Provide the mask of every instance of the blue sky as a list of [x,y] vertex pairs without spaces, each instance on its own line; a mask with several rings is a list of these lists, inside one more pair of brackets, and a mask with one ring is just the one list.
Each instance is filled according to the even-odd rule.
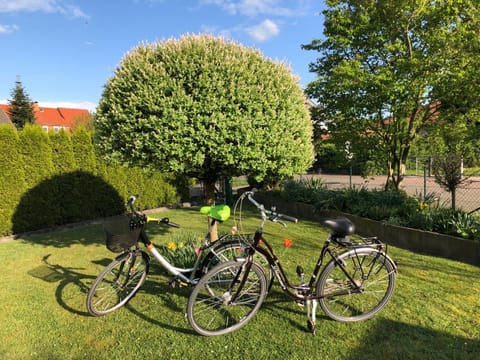
[[267,57],[289,63],[294,73],[300,76],[300,84],[305,85],[315,78],[308,70],[308,64],[318,56],[315,52],[302,50],[301,46],[321,37],[323,32],[323,19],[320,13],[324,7],[324,0],[300,0],[296,1],[278,0],[0,0],[0,86],[0,103],[6,103],[11,97],[11,92],[18,77],[31,99],[45,106],[83,107],[93,110],[100,99],[105,82],[111,76],[125,54],[140,43],[158,41],[179,37],[183,34],[208,33],[232,39],[246,46],[257,48]]

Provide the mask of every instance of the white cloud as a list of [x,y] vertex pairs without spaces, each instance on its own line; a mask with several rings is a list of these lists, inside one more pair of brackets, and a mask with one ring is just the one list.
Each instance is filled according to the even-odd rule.
[[279,34],[280,30],[278,26],[272,21],[267,19],[257,25],[252,27],[251,27],[246,30],[249,35],[258,41],[265,41]]
[[7,34],[12,33],[19,30],[19,27],[16,25],[4,25],[0,24],[0,34]]
[[201,5],[213,5],[218,6],[233,15],[242,15],[250,17],[255,17],[261,15],[286,17],[301,16],[305,15],[309,7],[310,1],[297,1],[295,7],[291,7],[282,5],[284,1],[280,0],[199,0]]
[[29,12],[35,12],[58,13],[73,18],[89,18],[78,6],[63,4],[64,0],[14,0],[16,1],[8,0],[0,0],[0,13]]

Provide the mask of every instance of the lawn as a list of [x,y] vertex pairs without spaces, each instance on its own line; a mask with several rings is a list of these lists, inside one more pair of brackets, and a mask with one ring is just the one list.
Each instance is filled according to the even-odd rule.
[[[102,268],[116,255],[105,249],[101,225],[89,225],[34,235],[0,243],[2,266],[0,301],[0,359],[273,359],[478,359],[480,348],[480,268],[453,261],[421,255],[390,246],[389,253],[399,264],[396,290],[388,306],[372,320],[350,324],[336,322],[326,318],[319,308],[317,316],[317,336],[306,333],[306,316],[304,310],[282,294],[278,285],[274,286],[259,312],[247,326],[229,335],[212,338],[198,336],[191,329],[185,317],[185,310],[190,288],[173,289],[168,286],[168,276],[156,265],[152,266],[146,283],[139,293],[125,308],[104,317],[96,318],[86,314],[85,299],[88,288]],[[301,221],[285,229],[276,224],[268,223],[264,236],[271,239],[294,282],[296,265],[301,264],[308,274],[327,233],[313,222]],[[161,214],[182,225],[182,229],[165,229],[155,225],[148,229],[157,244],[165,244],[174,236],[181,237],[186,233],[202,234],[206,229],[206,220],[193,208],[185,210],[168,210]],[[285,236],[293,241],[292,247],[286,250],[281,245]],[[233,223],[229,221],[221,225],[220,232],[227,231]]]

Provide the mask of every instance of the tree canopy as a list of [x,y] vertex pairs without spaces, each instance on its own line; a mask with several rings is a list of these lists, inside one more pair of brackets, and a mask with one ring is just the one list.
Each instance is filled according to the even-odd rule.
[[182,173],[202,180],[209,186],[223,176],[249,175],[261,180],[267,177],[281,178],[304,172],[309,168],[313,160],[312,127],[303,92],[288,66],[264,57],[259,51],[244,47],[234,42],[207,35],[187,35],[180,38],[140,45],[127,54],[106,84],[95,116],[96,144],[107,159],[137,166],[144,165],[175,173]]
[[[480,45],[478,26],[480,20],[478,8],[473,0],[458,1],[444,0],[437,1],[429,0],[326,0],[328,8],[323,12],[325,19],[324,38],[304,45],[305,49],[318,51],[320,55],[316,62],[311,64],[311,71],[317,73],[317,79],[308,86],[307,92],[320,103],[323,120],[329,123],[329,129],[333,137],[341,144],[350,139],[354,152],[368,153],[370,158],[386,164],[390,181],[398,188],[403,177],[405,164],[413,141],[421,129],[435,121],[443,121],[448,118],[450,122],[459,121],[458,114],[477,114],[480,105],[479,96],[478,50]],[[460,96],[466,89],[471,90],[468,97]]]

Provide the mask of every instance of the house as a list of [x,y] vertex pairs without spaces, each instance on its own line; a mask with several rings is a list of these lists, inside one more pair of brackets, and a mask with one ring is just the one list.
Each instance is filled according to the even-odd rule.
[[[67,131],[72,132],[77,125],[82,124],[88,125],[88,123],[91,119],[91,115],[89,111],[85,109],[61,108],[40,107],[37,101],[33,105],[35,120],[35,124],[39,125],[47,132],[52,131],[57,132],[61,129],[65,129]],[[11,105],[4,104],[0,104],[0,123],[11,123],[8,110]]]
[[3,105],[0,105],[0,125],[2,124],[6,124],[13,125],[12,122],[11,122],[7,112],[1,106]]

